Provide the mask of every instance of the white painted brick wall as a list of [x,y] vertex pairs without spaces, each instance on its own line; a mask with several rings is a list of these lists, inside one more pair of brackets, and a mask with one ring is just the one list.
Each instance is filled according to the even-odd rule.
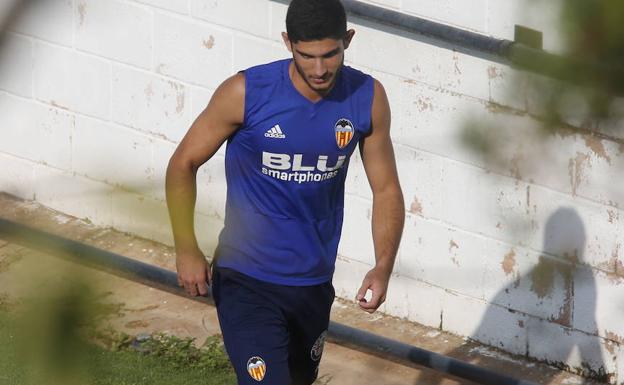
[[40,101],[76,112],[105,119],[109,118],[110,114],[111,94],[110,90],[111,64],[106,60],[93,56],[79,53],[70,49],[37,41],[34,51],[34,75],[35,97]]
[[152,146],[150,137],[131,129],[106,122],[102,122],[91,118],[78,117],[72,142],[73,164],[73,170],[77,173],[102,182],[140,193],[151,188],[148,177],[152,172],[151,162],[152,156]]
[[187,131],[191,121],[190,87],[180,82],[149,73],[124,66],[114,66],[112,78],[112,119],[117,123],[160,136],[172,141],[179,142]]
[[33,168],[34,172],[34,199],[44,205],[74,216],[87,219],[97,225],[104,226],[113,226],[112,205],[112,186],[77,175],[69,171],[55,169],[41,164],[34,164]]
[[155,199],[164,201],[166,198],[165,189],[162,187],[165,185],[166,171],[169,160],[173,154],[178,144],[176,143],[158,138],[152,138],[152,161],[151,165],[152,169],[152,179],[148,186],[151,186],[151,190],[146,194]]
[[391,314],[396,314],[400,316],[405,311],[399,307],[400,312],[394,313],[399,305],[405,306],[407,313],[407,319],[415,320],[429,327],[438,328],[442,325],[442,317],[445,305],[445,299],[446,291],[439,287],[417,280],[413,280],[407,277],[401,275],[393,277],[389,287],[387,301],[385,305],[385,310]]
[[235,35],[233,42],[233,68],[236,72],[260,63],[266,62],[270,62],[284,58],[287,50],[282,42],[269,42],[265,39],[261,39],[240,35]]
[[31,39],[15,34],[7,33],[0,45],[0,88],[8,91],[16,95],[31,98],[33,93],[33,49]]
[[0,152],[0,163],[3,167],[0,167],[0,185],[3,191],[24,199],[34,199],[34,171],[35,163],[9,154],[4,152]]
[[587,269],[583,269],[577,278],[575,289],[576,302],[574,312],[574,328],[588,333],[595,334],[620,342],[624,342],[624,326],[621,321],[624,311],[622,305],[622,292],[621,288],[624,283],[622,278],[604,272]]
[[11,30],[43,40],[66,46],[72,46],[74,41],[74,17],[73,0],[47,0],[43,1],[33,1],[23,2],[24,6],[22,10],[13,21],[10,26]]
[[[518,355],[525,356],[527,352],[527,344],[528,334],[526,329],[526,325],[530,317],[522,313],[516,312],[504,307],[488,304],[487,309],[481,316],[481,320],[475,330],[470,332],[471,338]],[[445,319],[456,318],[461,317],[461,313],[447,314]],[[470,308],[463,311],[473,313]],[[446,308],[450,309],[451,305]]]
[[184,14],[190,14],[190,0],[135,0],[136,2],[150,5],[179,13]]
[[[348,24],[358,32],[346,56],[346,63],[373,75],[386,87],[393,113],[392,137],[406,204],[406,226],[386,301],[381,311],[475,339],[511,352],[580,368],[583,363],[615,373],[622,382],[624,330],[621,324],[621,256],[624,192],[617,181],[624,162],[620,144],[583,134],[552,135],[535,139],[543,96],[531,92],[526,79],[519,83],[513,80],[524,74],[506,66],[432,45],[429,39],[354,18]],[[215,89],[224,79],[249,66],[289,56],[279,33],[285,30],[286,5],[270,0],[112,0],[52,0],[31,2],[9,29],[0,51],[0,189],[91,221],[165,242],[172,243],[163,184],[168,160],[195,118],[206,106]],[[545,47],[557,51],[563,45],[555,24],[558,2],[480,0],[468,3],[457,1],[372,0],[368,2],[500,38],[512,39],[514,23],[544,31]],[[352,159],[345,195],[345,219],[334,281],[338,296],[352,300],[374,260],[370,223],[372,194],[358,153]],[[196,231],[205,254],[212,255],[223,223],[226,190],[223,147],[197,174]],[[489,123],[504,138],[498,145],[504,155],[496,164],[468,149],[460,138],[470,120]],[[578,219],[558,225],[559,235],[546,237],[547,221],[562,206],[571,210]],[[577,243],[578,267],[565,260],[561,234],[572,234]],[[618,121],[598,128],[615,135]],[[579,109],[570,108],[566,119],[575,124]]]
[[152,47],[153,13],[150,9],[121,1],[111,0],[77,0],[76,48],[118,61],[149,69],[152,64]]
[[461,0],[404,0],[401,10],[407,13],[409,13],[448,24],[480,32],[487,32],[487,14],[488,0],[472,0],[469,5]]
[[226,188],[224,164],[224,156],[217,154],[198,171],[197,182],[197,194],[196,211],[217,220],[223,221],[225,217],[225,202]]
[[0,151],[9,154],[34,161],[44,163],[57,168],[66,170],[71,168],[71,134],[74,123],[73,115],[53,107],[43,105],[30,99],[24,99],[7,94],[0,94],[0,125],[3,129],[2,140],[0,140]]
[[286,32],[285,19],[286,17],[287,7],[285,4],[278,2],[269,2],[270,21],[269,30],[269,39],[275,41],[280,42],[284,41],[282,39],[281,32]]
[[267,38],[269,33],[270,17],[270,3],[265,0],[213,0],[209,1],[201,0],[191,0],[191,11],[193,16],[206,21],[232,29],[246,32],[263,38]]
[[400,258],[400,271],[409,277],[417,279],[440,286],[446,289],[474,297],[483,299],[484,273],[484,265],[488,259],[485,248],[488,244],[480,237],[476,237],[471,234],[420,218],[416,218],[414,225],[418,239],[413,241],[409,250],[403,249]]
[[203,23],[185,18],[156,13],[155,17],[154,52],[154,64],[156,72],[198,85],[215,89],[224,79],[232,74],[232,57],[233,31],[228,31]]
[[144,195],[119,189],[113,189],[111,201],[112,226],[117,229],[136,234],[141,234],[148,238],[160,241],[167,244],[173,244],[173,238],[170,227],[166,203],[160,200],[155,200]]
[[213,90],[201,87],[191,87],[191,97],[192,101],[191,110],[191,116],[195,118],[199,115],[208,104],[213,94]]
[[218,242],[218,236],[223,227],[223,221],[220,219],[215,219],[213,216],[205,215],[201,213],[196,213],[195,222],[196,234],[199,246],[206,256],[211,258],[214,256],[214,252]]

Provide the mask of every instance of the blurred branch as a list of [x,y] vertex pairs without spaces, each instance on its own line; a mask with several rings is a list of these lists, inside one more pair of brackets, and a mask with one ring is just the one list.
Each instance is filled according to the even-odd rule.
[[[579,55],[574,57],[556,55],[543,50],[532,48],[523,44],[515,43],[508,47],[507,56],[512,64],[521,69],[545,75],[552,78],[569,82],[576,85],[593,87],[600,86],[611,95],[624,96],[624,70],[622,63],[600,62]],[[604,79],[610,79],[602,83],[597,82]]]
[[3,0],[0,4],[0,36],[4,35],[6,30],[9,25],[25,7],[28,3],[36,0]]

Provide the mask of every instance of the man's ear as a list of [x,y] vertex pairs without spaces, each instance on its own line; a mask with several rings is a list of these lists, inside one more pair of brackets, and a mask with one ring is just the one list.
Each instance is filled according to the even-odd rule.
[[288,51],[292,53],[292,44],[286,32],[282,32],[281,35],[285,45],[288,50]]
[[353,29],[349,29],[346,33],[344,39],[343,37],[344,49],[346,49],[349,47],[355,33],[355,30]]

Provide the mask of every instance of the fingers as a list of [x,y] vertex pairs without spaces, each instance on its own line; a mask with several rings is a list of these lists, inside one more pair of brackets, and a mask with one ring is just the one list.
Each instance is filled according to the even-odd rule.
[[364,300],[359,302],[360,307],[365,311],[369,313],[371,313],[375,312],[380,305],[385,301],[385,298],[381,296],[381,291],[379,290],[372,289],[373,294],[370,300],[368,301]]
[[191,296],[197,296],[197,284],[193,281],[189,281],[185,282],[185,289],[187,293]]
[[208,293],[208,286],[207,282],[203,281],[205,282],[189,282],[185,283],[185,291],[191,296],[206,296]]
[[205,279],[201,282],[198,282],[197,285],[198,291],[200,296],[206,296],[208,293],[208,284]]
[[[369,313],[374,313],[381,304],[385,301],[385,297],[386,291],[385,286],[373,277],[371,277],[367,274],[356,296],[356,300],[358,303],[361,309]],[[368,290],[371,290],[372,294],[370,300],[366,300],[365,296]]]
[[365,296],[368,289],[370,288],[371,284],[368,279],[365,278],[360,288],[357,293],[356,297],[356,301],[361,303],[362,301],[366,302]]
[[[356,296],[356,300],[361,309],[367,312],[371,313],[375,311],[379,305],[377,304],[379,299],[376,293],[377,291],[372,288],[372,284],[366,279],[365,279]],[[370,300],[366,300],[365,295],[370,288],[373,294]]]
[[197,295],[205,296],[209,293],[208,287],[209,283],[204,275],[203,277],[197,277],[193,279],[184,280],[178,277],[178,286],[183,287],[187,294],[191,296],[199,296]]
[[210,281],[210,272],[207,268],[207,262],[205,257],[199,250],[195,250],[187,253],[176,254],[176,260],[177,280],[178,286],[183,287],[187,294],[191,296],[196,296],[200,295],[204,296],[208,294],[208,284]]

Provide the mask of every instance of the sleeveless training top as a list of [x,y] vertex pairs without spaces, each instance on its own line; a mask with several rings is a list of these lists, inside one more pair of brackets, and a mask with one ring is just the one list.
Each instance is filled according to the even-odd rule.
[[216,252],[217,266],[230,268],[263,281],[292,286],[316,285],[332,279],[343,220],[344,183],[350,158],[359,140],[370,132],[373,94],[373,78],[347,66],[343,66],[337,77],[334,87],[326,97],[314,104],[296,90],[289,77],[288,68],[292,58],[249,68],[244,71],[246,88],[244,121],[241,127],[228,139],[225,158],[227,193],[225,227],[221,232]]

